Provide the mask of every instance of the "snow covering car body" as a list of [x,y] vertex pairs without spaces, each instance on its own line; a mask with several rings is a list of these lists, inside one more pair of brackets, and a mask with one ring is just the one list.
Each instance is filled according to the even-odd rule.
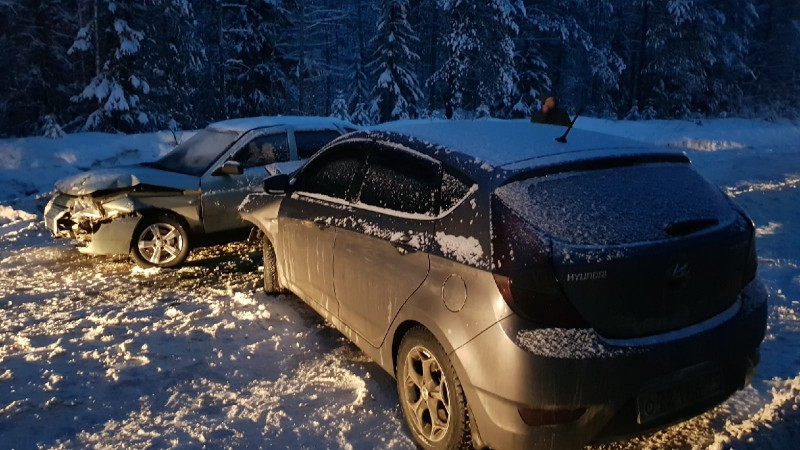
[[77,239],[82,245],[81,251],[91,254],[131,254],[142,265],[171,266],[181,264],[191,246],[202,244],[204,238],[212,234],[229,240],[238,238],[250,226],[240,219],[235,209],[248,193],[259,190],[264,177],[266,165],[288,163],[308,158],[326,143],[344,133],[355,130],[352,124],[332,118],[294,117],[256,117],[224,121],[210,125],[155,162],[84,172],[57,182],[55,192],[45,209],[45,224],[54,236]]
[[249,195],[239,212],[264,232],[264,283],[267,291],[291,290],[334,325],[397,380],[399,399],[413,437],[424,448],[456,448],[470,440],[474,446],[500,449],[571,448],[655,430],[705,411],[747,384],[757,364],[766,324],[767,294],[757,277],[753,222],[728,197],[697,173],[684,154],[576,129],[565,144],[554,141],[563,128],[517,122],[483,120],[460,122],[398,122],[338,139],[317,154],[298,173],[267,178],[264,193]]

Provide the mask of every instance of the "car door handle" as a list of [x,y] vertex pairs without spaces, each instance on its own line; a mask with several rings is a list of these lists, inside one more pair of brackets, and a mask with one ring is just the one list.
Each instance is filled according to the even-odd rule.
[[405,255],[409,253],[413,253],[418,250],[409,244],[413,238],[410,234],[404,233],[390,238],[390,243],[394,246],[401,255]]
[[324,230],[330,227],[330,224],[325,220],[317,219],[319,220],[314,220],[313,222],[320,230]]

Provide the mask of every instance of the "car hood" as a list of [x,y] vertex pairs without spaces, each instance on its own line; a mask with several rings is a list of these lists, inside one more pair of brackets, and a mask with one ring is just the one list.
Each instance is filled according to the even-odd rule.
[[57,182],[55,188],[65,194],[77,196],[91,194],[99,191],[122,190],[141,185],[146,185],[178,190],[195,190],[199,188],[199,178],[192,176],[162,170],[141,165],[133,165],[114,168],[87,171],[68,177]]

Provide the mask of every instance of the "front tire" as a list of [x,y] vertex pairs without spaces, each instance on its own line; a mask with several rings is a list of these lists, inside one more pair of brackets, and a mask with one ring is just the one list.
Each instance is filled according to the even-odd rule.
[[396,376],[399,400],[407,424],[416,443],[423,449],[449,450],[468,448],[471,442],[466,399],[460,382],[450,361],[440,344],[429,331],[421,327],[411,329],[403,338],[399,348]]
[[177,218],[167,215],[144,217],[134,232],[131,251],[131,256],[137,264],[143,267],[174,267],[183,263],[189,254],[189,236],[184,226]]
[[277,263],[274,249],[269,239],[264,235],[262,239],[263,271],[263,282],[265,294],[274,294],[283,292],[277,277]]

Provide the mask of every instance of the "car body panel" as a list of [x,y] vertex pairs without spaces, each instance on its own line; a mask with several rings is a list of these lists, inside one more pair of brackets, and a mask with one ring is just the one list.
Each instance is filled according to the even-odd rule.
[[279,231],[276,242],[280,243],[281,251],[275,254],[280,255],[279,263],[283,269],[283,277],[287,283],[286,287],[290,289],[306,300],[318,303],[326,310],[337,315],[339,307],[334,291],[333,275],[334,271],[334,244],[337,230],[327,222],[317,222],[316,217],[339,217],[348,214],[340,204],[314,199],[299,193],[295,193],[285,198],[281,205],[278,223]]
[[78,249],[83,253],[98,255],[126,254],[130,251],[131,245],[131,237],[141,219],[141,216],[132,216],[115,220],[102,227],[99,227],[86,247]]
[[412,219],[360,209],[355,215],[359,220],[346,220],[337,226],[333,265],[335,294],[339,304],[339,315],[346,324],[355,329],[372,345],[377,347],[382,343],[391,323],[404,303],[419,287],[428,275],[429,265],[428,257],[434,236],[434,221]]
[[61,180],[56,183],[56,190],[62,193],[73,196],[84,196],[100,191],[122,190],[142,185],[158,186],[178,191],[199,189],[199,181],[197,177],[157,169],[137,164],[113,168],[95,170],[74,175]]
[[242,175],[225,175],[217,173],[218,169],[252,141],[262,136],[283,136],[289,144],[290,158],[294,151],[288,139],[286,127],[268,127],[247,132],[223,154],[200,179],[202,193],[201,197],[202,215],[205,231],[209,233],[246,228],[250,226],[236,214],[231,214],[231,205],[239,205],[248,194],[258,189],[261,185],[265,176],[264,166],[260,165],[253,167],[244,166]]
[[[725,396],[744,386],[757,360],[758,347],[764,335],[767,310],[766,294],[760,280],[749,284],[738,299],[734,314],[720,324],[710,318],[708,326],[699,325],[692,334],[654,336],[639,345],[616,345],[602,339],[590,329],[536,329],[514,314],[498,322],[453,354],[453,360],[483,437],[492,448],[572,448],[586,444],[585,434],[598,441],[660,428],[686,417],[687,409],[676,411],[667,420],[648,424],[636,424],[635,412],[630,406],[639,394],[660,383],[669,383],[685,369],[710,364],[723,372],[727,382]],[[587,413],[576,422],[546,427],[530,427],[520,419],[518,408],[551,408],[556,407],[588,407]],[[709,403],[700,402],[697,406],[705,411],[725,398],[708,398]],[[498,380],[525,380],[524,383],[498,383]],[[626,420],[614,419],[619,415],[627,415]]]
[[[523,317],[512,305],[498,279],[498,260],[494,258],[493,205],[496,188],[526,176],[549,177],[560,172],[579,173],[609,166],[632,167],[642,164],[690,164],[684,154],[577,130],[567,144],[554,143],[553,128],[519,123],[498,125],[493,121],[468,121],[457,124],[434,122],[415,132],[415,124],[388,125],[342,137],[293,175],[292,182],[302,183],[306,168],[351,143],[369,146],[371,151],[413,153],[439,162],[445,171],[458,172],[474,184],[453,207],[429,217],[361,207],[358,193],[328,200],[317,194],[303,208],[295,203],[300,194],[288,183],[289,194],[249,198],[241,208],[242,216],[259,227],[275,244],[279,279],[394,377],[398,347],[408,329],[424,327],[440,344],[452,362],[469,405],[473,442],[493,448],[578,448],[589,443],[664,427],[709,409],[746,384],[758,362],[758,349],[766,327],[767,294],[759,280],[748,276],[739,263],[724,265],[740,283],[727,306],[654,331],[606,336],[589,327],[548,326]],[[593,280],[593,276],[570,276],[610,261],[606,252],[597,257],[598,248],[614,253],[613,245],[574,244],[548,238],[546,256],[557,291],[581,298],[574,302],[593,314],[610,314],[626,305],[622,302],[613,308],[590,304],[592,298],[614,302],[613,292],[594,292],[590,284],[565,286],[567,281]],[[648,243],[626,242],[626,246],[670,259],[658,274],[675,264],[674,258],[691,257],[694,247],[740,259],[755,255],[751,242],[738,241],[724,253],[724,239],[705,241],[709,234],[730,226],[737,239],[753,231],[742,212],[726,199],[727,219],[710,228]],[[691,393],[694,385],[702,386],[698,396],[682,395],[686,402],[649,416],[638,410],[640,401],[661,392]],[[578,411],[573,419],[544,424],[526,423],[521,411]],[[433,237],[417,240],[413,260],[390,244],[391,238],[420,229]],[[637,271],[658,266],[632,263],[620,265],[620,271],[635,277]],[[699,278],[707,279],[712,256],[696,259]],[[629,294],[627,301],[650,302],[647,292]],[[694,299],[702,303],[714,291],[699,289]],[[320,258],[316,259],[321,231],[327,232]],[[596,288],[618,291],[622,282]],[[308,266],[325,275],[313,280]],[[333,274],[333,295],[328,278],[327,264]],[[503,261],[511,262],[525,255],[513,254]]]
[[[128,218],[152,214],[166,214],[176,216],[188,227],[190,247],[216,241],[202,238],[207,234],[235,237],[243,234],[238,232],[251,226],[232,210],[250,193],[259,190],[265,174],[264,165],[254,161],[249,165],[245,164],[241,174],[223,174],[218,170],[229,160],[240,156],[251,142],[269,136],[282,136],[286,146],[283,160],[298,159],[294,133],[327,131],[339,135],[355,129],[353,125],[337,119],[289,116],[285,117],[261,117],[237,119],[210,124],[207,129],[218,133],[206,133],[211,141],[198,141],[198,150],[203,153],[203,164],[190,167],[198,174],[189,175],[172,166],[170,170],[159,169],[157,163],[148,163],[91,171],[70,176],[56,183],[56,191],[46,208],[45,221],[53,236],[78,239],[82,252],[93,254],[117,254],[130,252],[131,235],[126,246],[117,236],[130,230]],[[173,165],[185,160],[194,161],[190,152],[194,148],[191,143],[181,154],[182,158],[170,160]],[[210,145],[225,141],[225,148],[219,148],[216,156],[212,154]],[[216,139],[220,133],[228,133],[228,138]],[[126,222],[116,226],[114,222],[124,218]],[[106,226],[112,229],[100,233]],[[94,237],[99,239],[92,243]]]

